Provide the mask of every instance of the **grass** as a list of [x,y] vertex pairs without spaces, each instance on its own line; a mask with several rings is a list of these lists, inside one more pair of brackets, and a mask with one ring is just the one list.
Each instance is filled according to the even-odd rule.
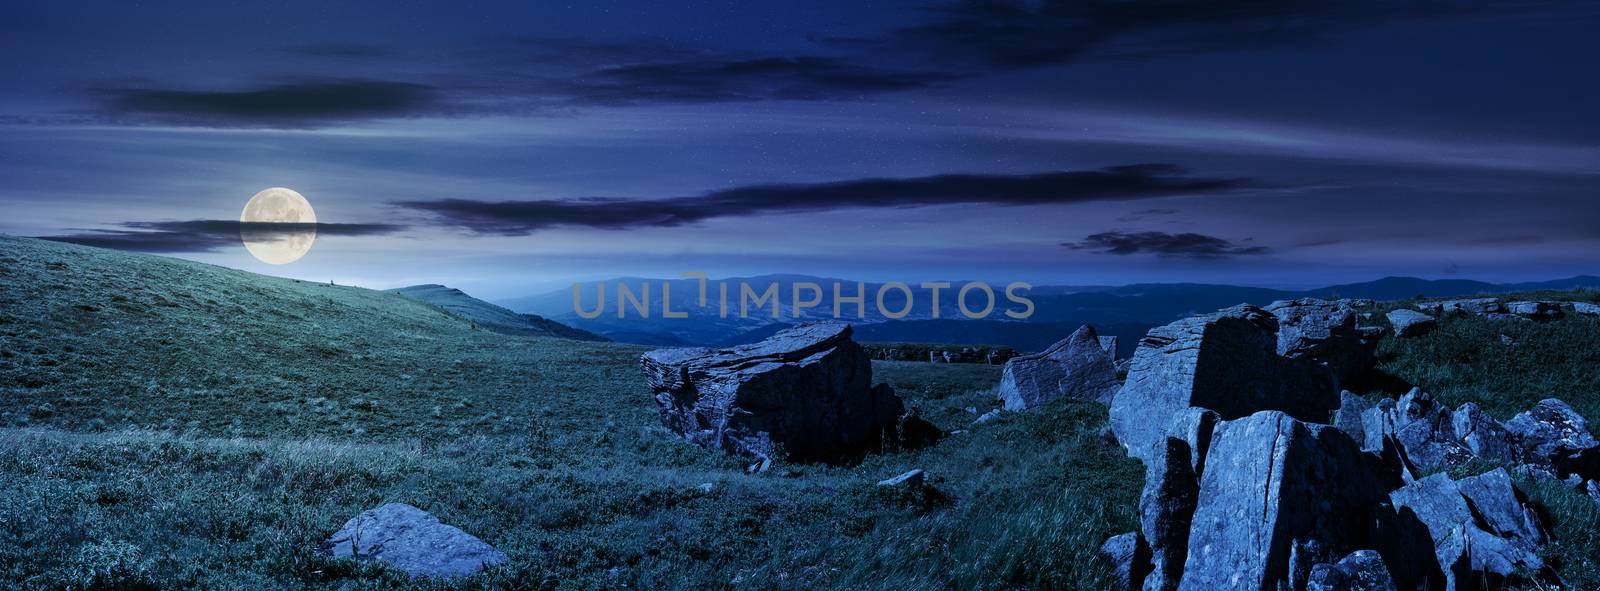
[[[1460,314],[1440,318],[1437,329],[1423,336],[1402,339],[1386,338],[1380,342],[1378,370],[1393,385],[1386,394],[1394,394],[1405,385],[1418,385],[1450,407],[1472,401],[1503,421],[1547,398],[1560,398],[1590,420],[1600,420],[1600,318],[1569,314],[1558,320],[1538,322],[1524,320],[1492,319]],[[1517,483],[1549,519],[1555,538],[1540,554],[1566,579],[1569,589],[1600,589],[1600,504],[1562,483],[1519,477]],[[1535,300],[1600,302],[1600,291],[1582,290],[1567,292],[1541,292],[1495,296],[1504,301]],[[1473,464],[1451,472],[1458,477],[1484,472],[1498,466]],[[1393,308],[1414,306],[1415,302],[1380,303],[1375,319]],[[1511,338],[1513,346],[1502,341],[1501,334]],[[1591,422],[1591,432],[1600,425]]]
[[[1101,443],[1105,406],[1066,400],[973,427],[973,418],[994,407],[999,366],[874,361],[875,378],[893,385],[919,415],[954,433],[933,447],[873,454],[854,466],[788,465],[754,476],[736,459],[688,445],[661,426],[636,364],[640,346],[499,335],[394,294],[264,277],[200,264],[0,236],[0,587],[28,589],[1018,589],[1109,589],[1096,549],[1107,536],[1135,529],[1141,465]],[[1453,405],[1473,399],[1503,418],[1547,396],[1561,396],[1590,416],[1600,416],[1594,351],[1600,350],[1600,325],[1573,317],[1552,324],[1452,319],[1427,338],[1383,341],[1381,366],[1393,382],[1419,383]],[[316,546],[352,516],[386,502],[408,502],[494,544],[511,562],[457,582],[415,581],[378,564],[329,559]],[[1600,506],[1554,483],[1523,481],[1532,499],[1553,517],[1558,540],[1545,551],[1575,589],[1600,589]],[[917,490],[882,489],[874,483],[913,468],[929,472],[928,486]],[[1518,339],[1516,348],[1501,344],[1501,332]]]
[[[976,427],[970,421],[993,406],[999,366],[875,362],[876,378],[892,384],[920,415],[957,434],[930,448],[871,455],[857,466],[784,466],[762,475],[746,474],[739,460],[688,445],[661,426],[637,367],[639,347],[498,335],[391,294],[256,276],[206,265],[13,238],[0,238],[0,537],[0,586],[34,589],[218,588],[223,589],[755,589],[1104,588],[1107,574],[1094,553],[1106,536],[1134,529],[1140,465],[1098,442],[1107,415],[1102,404],[1066,402]],[[412,503],[500,548],[510,563],[452,583],[413,581],[380,565],[328,559],[316,546],[352,515],[386,502]],[[919,491],[884,490],[874,483],[911,468],[927,469],[930,484]]]

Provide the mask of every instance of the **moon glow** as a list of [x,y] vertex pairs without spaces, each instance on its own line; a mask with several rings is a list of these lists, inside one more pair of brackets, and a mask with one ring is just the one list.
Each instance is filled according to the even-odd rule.
[[[309,251],[316,238],[316,215],[308,201],[299,193],[288,188],[273,187],[261,191],[254,195],[245,206],[240,217],[241,224],[240,237],[247,250],[256,258],[268,264],[281,265],[297,261]],[[267,224],[295,224],[284,230],[275,230]]]

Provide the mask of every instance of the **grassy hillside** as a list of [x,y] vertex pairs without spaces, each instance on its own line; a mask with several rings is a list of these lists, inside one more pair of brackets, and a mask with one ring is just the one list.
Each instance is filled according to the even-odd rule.
[[[974,428],[927,449],[873,455],[858,466],[786,466],[762,475],[745,474],[741,461],[685,444],[661,425],[637,367],[638,346],[501,336],[393,294],[263,277],[194,263],[13,238],[0,238],[0,425],[0,506],[0,587],[285,589],[438,588],[373,565],[328,560],[315,547],[352,515],[385,502],[411,502],[508,553],[511,563],[458,583],[459,588],[888,589],[1102,588],[1105,574],[1093,553],[1104,537],[1132,529],[1141,468],[1099,442],[1105,407],[1070,401]],[[962,429],[992,405],[998,366],[878,363],[876,378],[894,385],[920,414],[947,429]],[[883,491],[874,483],[914,467],[929,471],[931,485],[919,493]]]
[[586,331],[568,326],[534,314],[519,314],[510,310],[470,296],[458,289],[436,284],[425,284],[385,290],[405,297],[439,307],[480,327],[499,333],[520,336],[553,336],[580,340],[603,341],[607,339]]

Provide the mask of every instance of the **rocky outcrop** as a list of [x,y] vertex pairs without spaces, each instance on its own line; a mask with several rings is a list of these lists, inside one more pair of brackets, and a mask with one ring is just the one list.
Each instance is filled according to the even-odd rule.
[[473,574],[486,566],[507,562],[507,556],[483,541],[455,527],[441,523],[436,517],[413,506],[397,503],[390,503],[362,513],[346,522],[342,528],[322,544],[323,550],[335,557],[382,561],[415,577],[457,577]]
[[1422,303],[1417,305],[1418,309],[1435,314],[1444,315],[1459,313],[1474,315],[1503,314],[1507,312],[1506,308],[1497,298],[1472,298]]
[[1547,320],[1561,317],[1562,310],[1559,302],[1551,301],[1515,301],[1507,303],[1505,307],[1508,313],[1521,317],[1538,320]]
[[1121,385],[1114,364],[1114,337],[1108,347],[1092,326],[1085,325],[1041,353],[1012,358],[1005,363],[998,394],[1007,410],[1018,411],[1033,408],[1061,397],[1109,403]]
[[1541,573],[1546,567],[1536,552],[1544,540],[1543,527],[1502,470],[1457,481],[1444,474],[1429,476],[1391,493],[1390,498],[1402,517],[1424,527],[1432,543],[1439,570],[1444,576],[1447,589],[1498,588],[1519,573]]
[[1346,300],[1331,301],[1312,298],[1274,302],[1264,309],[1274,314],[1278,321],[1277,350],[1280,355],[1291,358],[1312,360],[1328,365],[1341,380],[1353,380],[1372,365],[1376,340],[1367,338],[1357,325],[1358,315],[1356,309]]
[[1148,462],[1159,452],[1166,426],[1174,414],[1192,406],[1211,409],[1225,419],[1244,417],[1261,410],[1278,410],[1307,421],[1324,421],[1339,404],[1336,379],[1329,367],[1304,359],[1291,359],[1278,354],[1277,317],[1256,306],[1243,305],[1205,316],[1190,318],[1150,330],[1137,347],[1125,384],[1112,401],[1111,426],[1130,454]]
[[870,360],[851,338],[851,326],[841,323],[814,323],[786,329],[759,343],[722,349],[688,348],[656,350],[642,356],[641,364],[665,425],[702,447],[729,451],[768,462],[781,452],[793,461],[837,461],[851,459],[896,437],[904,405],[886,384],[873,385]]
[[1403,309],[1397,309],[1387,313],[1386,317],[1394,328],[1396,336],[1404,338],[1420,336],[1433,330],[1438,322],[1432,317],[1419,312]]
[[1179,590],[1303,588],[1312,565],[1364,548],[1374,507],[1385,493],[1354,441],[1331,426],[1302,423],[1279,411],[1265,411],[1217,426],[1202,472],[1197,503],[1188,542],[1186,562]]
[[1573,302],[1572,307],[1575,314],[1587,316],[1600,316],[1600,305],[1584,302]]

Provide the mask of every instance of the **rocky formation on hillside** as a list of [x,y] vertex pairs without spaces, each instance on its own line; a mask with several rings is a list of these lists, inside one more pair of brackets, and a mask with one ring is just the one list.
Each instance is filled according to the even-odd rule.
[[1040,353],[1012,358],[1004,364],[998,395],[1007,410],[1017,411],[1030,409],[1061,397],[1109,403],[1121,385],[1114,365],[1115,337],[1099,337],[1092,326],[1086,325]]
[[360,560],[376,560],[386,563],[415,577],[458,577],[472,574],[487,566],[506,562],[509,558],[497,549],[458,528],[442,523],[432,515],[408,504],[390,503],[362,513],[346,522],[343,527],[322,544],[323,550],[332,556]]
[[902,422],[903,403],[887,384],[873,385],[871,361],[852,337],[849,324],[828,322],[801,325],[786,329],[759,343],[722,349],[684,348],[655,350],[641,357],[641,364],[665,424],[695,444],[748,456],[764,466],[780,456],[799,462],[848,460],[902,437],[924,439],[937,436],[935,427],[913,417]]
[[1133,455],[1148,462],[1160,452],[1162,434],[1170,417],[1191,406],[1211,409],[1226,419],[1240,418],[1262,410],[1279,410],[1302,420],[1323,421],[1339,404],[1336,374],[1326,365],[1310,359],[1285,357],[1279,354],[1279,324],[1276,315],[1254,306],[1242,305],[1213,314],[1185,319],[1151,330],[1138,345],[1124,387],[1115,395],[1111,407],[1111,424],[1117,436]]
[[1364,332],[1358,325],[1357,305],[1348,300],[1326,300],[1307,298],[1274,302],[1266,307],[1278,320],[1277,354],[1288,358],[1312,360],[1328,366],[1342,382],[1355,379],[1372,365],[1376,339],[1381,333]]
[[[1514,484],[1513,474],[1559,481],[1600,498],[1600,447],[1583,417],[1558,399],[1545,400],[1503,424],[1471,402],[1451,409],[1416,387],[1397,399],[1372,400],[1341,391],[1329,408],[1326,395],[1337,363],[1318,348],[1333,343],[1367,346],[1339,303],[1295,301],[1271,305],[1272,314],[1245,305],[1153,329],[1141,344],[1125,386],[1112,405],[1112,423],[1119,441],[1146,466],[1145,487],[1139,499],[1139,530],[1109,539],[1100,551],[1126,588],[1150,591],[1232,589],[1340,590],[1492,589],[1560,580],[1538,552],[1551,541],[1550,525]],[[1438,313],[1501,313],[1487,302],[1471,300],[1441,305]],[[1442,471],[1469,467],[1473,461],[1507,466],[1456,480]],[[1509,313],[1537,317],[1549,307],[1512,305]]]

